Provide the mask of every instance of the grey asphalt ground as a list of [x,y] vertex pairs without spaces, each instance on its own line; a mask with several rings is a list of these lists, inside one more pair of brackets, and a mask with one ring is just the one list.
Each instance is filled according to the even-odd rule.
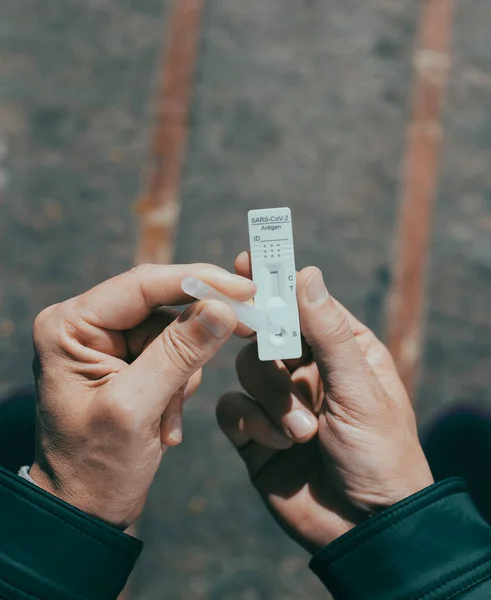
[[136,225],[130,209],[138,193],[141,168],[146,158],[150,97],[165,24],[163,9],[168,5],[160,0],[117,1],[43,0],[2,0],[0,7],[0,151],[2,189],[0,193],[0,377],[0,391],[30,381],[30,333],[33,317],[45,306],[79,293],[98,282],[131,266],[135,249]]
[[417,406],[422,421],[426,421],[445,405],[453,403],[469,403],[491,406],[491,130],[490,107],[491,93],[491,40],[488,34],[491,21],[491,11],[485,2],[468,3],[458,2],[456,8],[454,31],[454,54],[445,117],[446,140],[430,258],[424,361]]
[[[207,5],[191,119],[191,135],[182,190],[182,212],[177,236],[176,262],[211,261],[231,269],[235,255],[247,246],[246,213],[251,208],[287,205],[293,210],[298,268],[315,263],[324,270],[330,290],[379,334],[383,333],[385,300],[391,277],[392,254],[407,118],[419,2],[332,0],[211,0]],[[170,0],[1,0],[0,15],[0,393],[31,383],[30,324],[41,307],[71,296],[132,265],[136,243],[136,222],[132,212],[147,154],[150,108]],[[284,536],[267,514],[247,481],[244,467],[215,425],[214,404],[220,393],[235,386],[233,353],[243,344],[237,340],[213,361],[206,373],[204,384],[187,408],[184,444],[166,456],[139,528],[146,547],[132,583],[132,597],[141,600],[285,600],[326,598],[326,594],[307,568],[308,557]],[[451,83],[445,117],[446,141],[430,259],[423,367],[417,406],[423,424],[445,406],[458,401],[491,403],[491,121],[488,114],[491,95],[491,12],[486,0],[458,4]]]

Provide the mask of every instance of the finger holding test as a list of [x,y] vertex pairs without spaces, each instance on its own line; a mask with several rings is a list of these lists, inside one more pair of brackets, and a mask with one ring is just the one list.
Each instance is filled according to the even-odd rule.
[[309,441],[317,432],[318,422],[308,402],[294,383],[286,366],[280,361],[261,362],[258,357],[256,344],[251,344],[242,350],[237,359],[237,371],[240,382],[246,391],[263,406],[265,410],[277,427],[296,443],[303,443]]
[[[248,279],[252,279],[252,265],[249,251],[242,251],[237,257],[235,261],[235,270],[238,275]],[[356,337],[366,334],[370,330],[362,323],[336,299],[333,299],[336,304],[344,313],[348,319],[350,325],[354,335]],[[307,345],[305,348],[305,354],[309,353]],[[302,359],[294,359],[298,361]],[[295,361],[291,361],[293,365]],[[361,349],[364,349],[363,345]]]
[[149,317],[132,329],[125,331],[124,337],[126,341],[128,356],[130,361],[140,355],[161,333],[167,327],[179,317],[181,313],[176,309],[168,307],[164,307],[154,311]]
[[221,429],[235,447],[246,463],[249,470],[253,476],[278,450],[285,450],[291,447],[293,442],[275,425],[262,406],[244,394],[236,392],[226,394],[219,400],[216,410],[217,419]]
[[[234,333],[236,336],[245,339],[252,341],[255,341],[257,337],[257,333],[253,330],[244,324],[239,321],[236,329]],[[247,304],[254,305],[253,301],[248,301]]]
[[184,403],[193,395],[201,384],[202,376],[202,369],[200,369],[192,375],[188,381],[170,400],[161,419],[161,440],[163,445],[169,447],[178,445],[183,440],[183,430],[182,415],[184,407]]
[[[355,339],[367,359],[390,394],[395,397],[405,397],[405,388],[398,378],[394,376],[395,367],[392,358],[383,344],[368,327],[361,322],[347,309],[333,297],[333,301],[346,317]],[[250,252],[244,251],[236,257],[235,268],[237,274],[247,278],[252,278],[252,272]],[[285,361],[285,364],[291,372],[303,365],[307,365],[312,359],[312,352],[304,341],[302,358]]]
[[181,305],[194,300],[182,292],[181,284],[184,277],[197,277],[227,295],[240,301],[250,300],[256,292],[256,287],[252,281],[230,273],[221,268],[205,264],[192,264],[190,265],[143,265],[102,283],[76,299],[78,312],[82,318],[94,326],[117,331],[132,329],[148,318],[154,309],[163,306]]
[[235,261],[235,270],[237,274],[248,279],[252,279],[252,266],[251,259],[249,251],[242,251],[237,257]]
[[237,320],[231,308],[221,302],[213,300],[194,303],[157,338],[147,348],[135,361],[119,374],[114,384],[117,395],[129,403],[138,401],[134,397],[134,389],[137,384],[139,397],[145,397],[145,411],[142,411],[142,417],[160,423],[162,415],[177,392],[184,388],[189,379],[205,365],[225,343],[237,326]]
[[387,348],[383,343],[365,324],[361,322],[347,309],[339,302],[339,301],[335,300],[336,303],[346,315],[356,341],[360,347],[367,361],[373,369],[382,384],[386,390],[395,400],[408,401],[407,391],[402,381],[398,375],[397,370],[392,356]]
[[[127,342],[130,358],[134,359],[142,353],[155,339],[161,335],[165,328],[178,319],[181,313],[173,308],[166,307],[157,311],[141,324],[132,330],[125,332],[125,337]],[[192,396],[200,386],[202,378],[202,370],[199,370],[191,376],[184,389],[184,401]]]
[[184,389],[182,388],[176,392],[169,402],[161,421],[161,440],[162,444],[168,447],[178,446],[182,442],[183,436],[183,428],[182,419],[183,405],[185,400],[184,395]]
[[185,386],[184,391],[184,401],[185,401],[194,395],[200,386],[202,381],[203,371],[200,369],[192,375]]
[[[235,262],[235,270],[238,276],[240,276],[252,281],[252,270],[251,266],[250,255],[248,251],[243,251],[237,258]],[[251,341],[255,341],[257,333],[240,322],[235,333],[238,337],[251,339]],[[247,304],[254,304],[251,299]]]
[[[125,332],[125,336],[128,348],[129,356],[133,360],[148,348],[162,333],[168,327],[180,316],[180,312],[172,308],[164,307],[154,312],[149,318],[132,330]],[[199,369],[176,394],[170,401],[162,417],[161,424],[161,435],[162,443],[168,447],[178,445],[182,440],[182,414],[184,402],[195,393],[201,382],[203,369]]]
[[329,408],[331,412],[335,410],[344,418],[350,417],[363,420],[364,424],[377,419],[381,406],[381,399],[387,402],[389,398],[366,359],[362,350],[356,340],[345,312],[327,291],[321,271],[313,267],[307,267],[297,276],[297,291],[301,321],[302,332],[307,342],[312,349],[314,359],[318,367],[327,395],[330,399]]

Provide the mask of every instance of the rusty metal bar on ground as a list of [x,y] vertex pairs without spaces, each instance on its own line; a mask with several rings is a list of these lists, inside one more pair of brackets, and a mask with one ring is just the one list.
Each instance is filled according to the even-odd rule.
[[136,262],[168,263],[172,260],[174,248],[175,232],[179,215],[179,197],[182,173],[188,137],[188,120],[192,98],[194,79],[205,1],[201,0],[175,0],[166,36],[167,42],[163,59],[160,91],[157,100],[157,114],[151,149],[150,166],[145,192],[135,206],[140,218],[140,228],[139,241],[136,254]]
[[[160,74],[161,82],[155,103],[156,109],[155,126],[151,136],[150,165],[146,180],[146,190],[137,202],[135,208],[140,218],[140,230],[135,259],[136,265],[143,262],[170,263],[174,252],[174,243],[179,214],[180,190],[188,137],[188,121],[194,85],[194,80],[205,0],[174,0],[170,21],[166,34],[166,42]],[[131,581],[118,600],[127,600],[131,595]],[[138,528],[134,525],[128,533],[135,536]]]
[[438,180],[443,131],[442,118],[446,84],[451,61],[451,44],[454,0],[422,0],[418,40],[415,55],[411,121],[408,126],[403,187],[397,234],[393,284],[389,294],[388,305],[387,334],[388,345],[410,396],[415,395],[421,352],[422,325],[425,307],[425,293],[428,252]]

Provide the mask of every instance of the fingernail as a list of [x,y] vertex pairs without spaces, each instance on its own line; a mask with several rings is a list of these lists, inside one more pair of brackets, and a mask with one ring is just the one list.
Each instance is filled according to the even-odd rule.
[[230,328],[228,323],[222,319],[221,315],[209,306],[205,306],[196,317],[196,320],[212,334],[215,338],[220,339],[226,336]]
[[306,411],[299,410],[290,414],[287,418],[286,423],[286,427],[291,436],[297,439],[301,439],[312,433],[316,427],[315,417]]
[[169,436],[174,442],[178,443],[182,443],[182,419],[180,415],[174,415],[170,421],[170,431]]
[[273,430],[271,434],[273,443],[280,449],[287,449],[293,445],[293,441],[287,437],[284,433],[279,430]]
[[324,300],[328,297],[328,292],[325,285],[322,274],[319,270],[316,273],[312,275],[307,284],[306,289],[306,296],[308,301],[313,304],[318,303]]

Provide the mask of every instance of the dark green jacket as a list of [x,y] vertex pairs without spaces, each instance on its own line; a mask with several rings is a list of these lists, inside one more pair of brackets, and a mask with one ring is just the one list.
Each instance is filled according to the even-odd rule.
[[370,519],[327,547],[312,560],[311,567],[337,600],[449,600],[455,598],[469,600],[491,600],[491,529],[481,517],[468,495],[464,481],[451,479],[428,488]]
[[141,543],[118,530],[89,516],[48,494],[10,472],[0,469],[0,598],[12,600],[115,600],[122,589],[141,551]]
[[[338,600],[436,600],[458,598],[469,600],[491,599],[491,529],[479,516],[460,480],[450,480],[431,487],[367,521],[326,548],[313,559],[311,567]],[[140,542],[54,498],[9,472],[0,469],[0,598],[12,600],[116,600],[141,550]]]

